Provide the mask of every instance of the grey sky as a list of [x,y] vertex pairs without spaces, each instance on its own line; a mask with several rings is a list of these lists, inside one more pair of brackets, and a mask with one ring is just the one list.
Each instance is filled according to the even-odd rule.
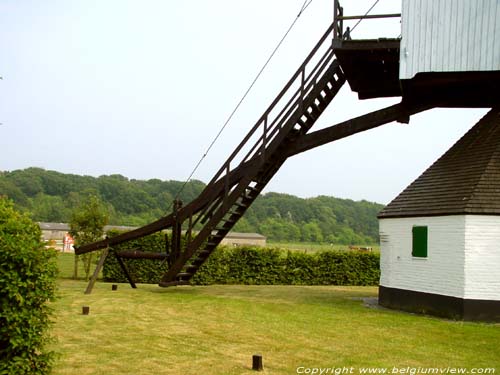
[[[0,6],[0,119],[0,170],[11,170],[36,166],[68,173],[98,175],[119,173],[131,178],[186,179],[206,149],[302,6],[303,0],[204,1],[116,0],[59,0],[35,1],[3,0]],[[443,153],[485,113],[484,109],[437,109],[413,117],[409,125],[392,124],[327,145],[292,158],[278,173],[266,189],[306,197],[325,195],[387,203]],[[331,22],[332,0],[314,0],[299,20],[296,26],[242,107],[193,177],[207,182],[274,98]],[[315,130],[394,103],[398,98],[362,101],[345,86],[315,126]],[[353,34],[354,38],[399,36],[399,20],[363,21]],[[372,0],[343,0],[345,14],[362,14],[373,4]],[[372,13],[400,12],[400,0],[381,0]]]

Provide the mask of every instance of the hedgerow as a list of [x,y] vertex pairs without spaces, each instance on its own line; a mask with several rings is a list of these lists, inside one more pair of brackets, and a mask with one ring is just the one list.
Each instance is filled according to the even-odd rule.
[[[272,285],[378,285],[380,273],[379,268],[379,255],[374,253],[328,251],[311,254],[298,252],[284,251],[280,249],[242,246],[238,247],[225,247],[219,246],[193,277],[191,282],[196,285],[227,284]],[[160,279],[162,274],[168,269],[166,263],[156,260],[134,260],[126,259],[125,263],[135,282],[142,283],[157,283]],[[127,248],[138,248],[144,251],[164,252],[165,244],[164,234],[155,234],[128,244]],[[127,282],[115,258],[111,256],[107,258],[103,272],[104,280],[112,282]],[[118,249],[124,249],[123,245]]]

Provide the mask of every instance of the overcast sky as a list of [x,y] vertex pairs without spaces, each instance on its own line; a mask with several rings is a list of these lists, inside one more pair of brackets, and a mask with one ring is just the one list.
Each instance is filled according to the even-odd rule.
[[[62,172],[89,175],[118,174],[137,179],[185,180],[217,133],[301,8],[303,0],[202,1],[130,0],[3,0],[0,4],[0,129],[0,170],[13,170],[34,166]],[[483,109],[436,109],[412,117],[410,125],[392,124],[317,148],[289,159],[265,190],[307,197],[325,195],[387,203],[437,159],[487,111]],[[332,20],[332,0],[313,0],[241,108],[193,177],[207,183],[294,72]],[[396,103],[398,98],[359,101],[346,84],[312,130],[319,129],[367,112]],[[399,19],[378,21],[363,21],[353,33],[353,38],[397,37],[400,33]],[[342,0],[345,14],[362,14],[373,4],[373,0]],[[380,0],[372,13],[400,12],[400,0]]]

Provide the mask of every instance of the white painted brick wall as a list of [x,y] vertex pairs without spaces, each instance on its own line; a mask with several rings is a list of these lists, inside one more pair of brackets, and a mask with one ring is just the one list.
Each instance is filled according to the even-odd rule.
[[[466,216],[456,215],[452,216],[413,218],[403,218],[383,219],[379,220],[381,243],[381,276],[380,285],[388,287],[464,298],[464,290],[465,272],[464,268],[465,228]],[[414,225],[428,225],[428,258],[418,258],[412,257],[412,229]]]
[[465,242],[466,246],[465,259],[465,298],[470,299],[500,300],[500,216],[467,215],[466,218],[466,223]]

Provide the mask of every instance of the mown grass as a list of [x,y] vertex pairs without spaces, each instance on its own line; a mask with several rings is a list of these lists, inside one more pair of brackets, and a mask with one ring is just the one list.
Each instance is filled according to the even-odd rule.
[[[132,289],[126,284],[119,284],[118,291],[111,291],[111,284],[97,283],[92,295],[83,295],[86,284],[81,281],[60,279],[60,299],[54,303],[56,321],[53,330],[56,341],[54,348],[60,355],[53,371],[54,375],[91,374],[202,374],[206,375],[251,374],[251,355],[260,352],[264,357],[265,374],[297,374],[296,367],[354,367],[356,372],[361,367],[451,367],[493,367],[500,371],[500,325],[457,322],[367,307],[362,302],[363,297],[376,297],[378,289],[371,287],[232,286],[182,287],[162,289],[155,285],[139,285],[138,289]],[[90,305],[90,316],[81,315],[82,305]]]
[[[74,253],[62,253],[58,253],[59,278],[66,279],[73,279],[74,271],[74,257],[75,257]],[[85,272],[83,262],[79,260],[78,265],[78,279],[85,279]],[[92,264],[90,271],[90,276],[94,272],[95,264]],[[102,272],[100,275],[102,276]]]

